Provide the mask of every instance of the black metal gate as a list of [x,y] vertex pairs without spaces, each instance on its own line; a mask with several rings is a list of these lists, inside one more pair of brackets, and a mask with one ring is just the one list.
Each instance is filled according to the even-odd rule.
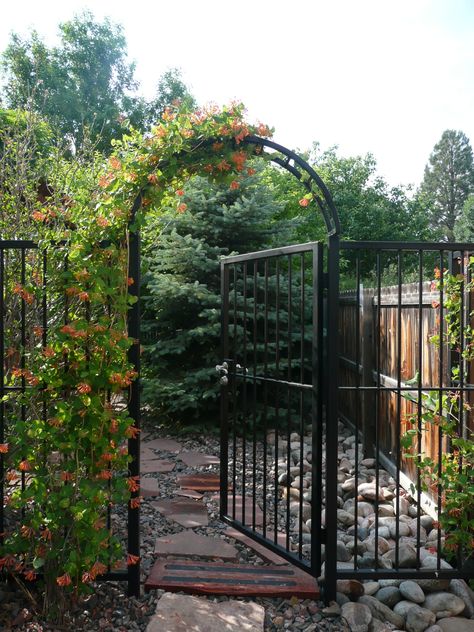
[[[341,242],[333,235],[328,244],[311,243],[224,258],[222,262],[222,364],[217,366],[222,386],[221,471],[221,519],[316,577],[324,576],[325,599],[334,599],[337,579],[417,578],[430,580],[473,577],[471,553],[461,545],[449,558],[440,519],[447,501],[441,484],[424,493],[419,466],[424,452],[433,458],[433,469],[443,469],[446,455],[452,450],[451,442],[439,425],[425,426],[427,398],[441,399],[455,396],[462,406],[447,420],[456,424],[458,438],[467,438],[473,430],[474,389],[472,364],[463,358],[467,343],[460,333],[459,349],[447,349],[447,294],[442,284],[432,281],[454,273],[461,284],[460,330],[473,324],[472,260],[474,244],[374,242]],[[411,461],[401,443],[408,430],[416,434]],[[341,560],[339,539],[351,553],[350,560]],[[438,332],[442,343],[436,349],[430,340]],[[459,366],[458,378],[452,373],[453,357]],[[459,471],[464,477],[467,466],[460,461]]]
[[[221,504],[222,519],[302,568],[309,569],[317,577],[321,570],[321,547],[311,545],[311,537],[321,543],[324,539],[321,527],[322,460],[322,376],[323,332],[322,328],[323,256],[322,244],[310,243],[244,255],[228,257],[222,261],[222,332],[223,364],[217,366],[222,387]],[[295,486],[289,484],[297,469],[299,483]],[[285,493],[281,497],[281,483]]]

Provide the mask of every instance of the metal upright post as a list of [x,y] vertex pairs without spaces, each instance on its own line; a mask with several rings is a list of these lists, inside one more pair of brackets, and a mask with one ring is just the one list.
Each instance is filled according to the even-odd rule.
[[327,602],[335,599],[336,595],[337,569],[337,504],[338,444],[338,348],[339,326],[338,318],[339,306],[339,238],[336,234],[329,237],[328,260],[327,338],[326,345],[326,370],[328,376],[326,394],[327,399],[326,406],[326,536],[324,597]]
[[[228,443],[229,439],[228,418],[229,385],[221,380],[221,394],[220,398],[221,414],[220,460],[220,516],[222,518],[228,514]],[[229,309],[229,268],[222,260],[221,265],[221,355],[220,362],[228,361],[229,350],[228,345]],[[229,375],[230,379],[235,380],[235,376]],[[233,457],[235,460],[235,453]]]
[[[134,281],[128,288],[129,295],[137,299],[129,309],[128,318],[128,336],[134,340],[128,352],[128,360],[133,366],[138,375],[137,379],[131,383],[128,408],[130,416],[133,420],[136,428],[140,429],[140,304],[139,300],[140,294],[140,235],[137,229],[130,232],[128,275]],[[128,513],[128,553],[140,557],[140,509],[131,507],[129,502]],[[138,435],[136,438],[130,438],[128,442],[128,450],[132,460],[129,466],[129,476],[134,477],[140,477],[140,440]],[[135,596],[140,596],[140,563],[128,566],[128,595]],[[140,492],[133,492],[131,497],[138,497]]]

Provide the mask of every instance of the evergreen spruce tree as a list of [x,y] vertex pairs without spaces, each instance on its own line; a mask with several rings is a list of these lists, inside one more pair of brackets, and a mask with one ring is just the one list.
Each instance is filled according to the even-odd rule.
[[464,203],[463,209],[454,226],[454,233],[456,241],[467,242],[474,242],[474,194],[471,194]]
[[219,386],[214,367],[219,359],[220,331],[220,258],[229,254],[250,252],[285,243],[289,241],[289,224],[287,220],[274,220],[275,216],[282,211],[281,204],[276,202],[269,190],[261,185],[258,174],[246,178],[239,189],[234,191],[211,184],[205,179],[197,178],[189,184],[182,199],[188,207],[182,215],[173,211],[149,221],[144,231],[145,272],[143,293],[144,301],[143,331],[145,340],[143,394],[145,403],[171,420],[189,424],[198,421],[206,424],[217,421],[219,408]]

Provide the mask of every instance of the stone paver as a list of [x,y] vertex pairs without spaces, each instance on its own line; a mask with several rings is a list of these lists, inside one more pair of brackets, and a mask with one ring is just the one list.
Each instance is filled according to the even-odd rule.
[[265,612],[263,607],[254,603],[246,603],[235,600],[218,603],[192,596],[169,593],[165,593],[157,603],[156,612],[147,627],[146,632],[263,632]]
[[142,442],[142,448],[147,448],[156,450],[160,451],[173,452],[178,452],[182,450],[182,445],[178,442],[174,440],[170,439],[155,439],[151,441]]
[[[241,522],[243,521],[243,508],[244,504],[242,495],[235,495],[235,516],[234,513],[234,494],[228,494],[228,515]],[[251,497],[245,496],[245,525],[249,526],[253,526],[253,505]],[[257,502],[255,505],[255,526],[263,526],[263,513]],[[219,495],[213,495],[212,500],[219,502]]]
[[146,460],[140,464],[140,468],[141,474],[150,473],[167,473],[172,471],[175,467],[175,463],[170,461],[162,460]]
[[174,493],[178,496],[180,496],[190,498],[197,500],[201,500],[204,496],[204,494],[200,492],[194,491],[196,490],[181,489],[177,489]]
[[186,452],[181,452],[178,457],[181,460],[189,467],[193,467],[211,465],[218,465],[220,462],[220,458],[213,455],[209,455],[196,451],[188,451]]
[[159,496],[158,480],[154,478],[147,478],[145,477],[140,479],[140,495],[144,497],[144,498],[148,497]]
[[176,522],[182,526],[187,528],[191,528],[208,525],[208,515],[206,507],[200,501],[189,500],[182,498],[176,499],[165,499],[150,503],[169,520]]
[[228,560],[236,561],[238,556],[237,549],[220,538],[215,538],[199,535],[192,531],[184,531],[179,533],[160,537],[156,540],[154,554],[160,556],[170,555],[178,557],[189,556],[197,556],[205,558],[218,558]]
[[145,461],[146,460],[154,460],[158,459],[156,454],[153,450],[149,449],[141,449],[140,454],[140,458],[141,462]]
[[220,491],[220,475],[212,473],[204,473],[200,474],[177,476],[177,482],[180,487],[184,489],[188,489],[205,492],[210,491]]

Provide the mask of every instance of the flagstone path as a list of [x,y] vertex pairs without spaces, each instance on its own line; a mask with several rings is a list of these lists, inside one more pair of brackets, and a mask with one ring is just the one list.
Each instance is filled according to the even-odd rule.
[[[147,632],[160,632],[166,628],[166,632],[211,632],[215,630],[222,632],[264,632],[265,608],[253,602],[243,602],[236,599],[214,602],[202,597],[174,593],[180,591],[201,594],[224,594],[237,596],[278,594],[286,598],[298,593],[302,597],[318,597],[317,583],[307,574],[289,565],[287,561],[234,529],[226,528],[217,536],[214,528],[210,536],[202,534],[209,524],[209,517],[215,518],[218,512],[209,513],[208,502],[218,509],[220,480],[215,468],[220,463],[217,456],[192,450],[184,450],[180,443],[171,439],[155,439],[150,441],[142,440],[141,455],[141,495],[147,504],[165,518],[171,529],[176,528],[177,532],[158,536],[154,548],[155,561],[145,582],[145,590],[160,588],[173,592],[165,592],[157,602],[156,610],[147,627]],[[253,506],[251,499],[230,493],[228,502],[231,511],[235,508],[235,518],[241,521],[243,512],[258,526],[263,525],[263,514],[259,506]],[[240,542],[264,561],[258,565],[239,564],[239,552],[231,541]],[[153,474],[165,474],[176,482],[167,486],[168,497],[163,497],[158,480]],[[282,543],[283,534],[278,534],[278,541]],[[186,474],[179,474],[185,466]],[[194,528],[199,528],[200,533],[195,533]],[[189,468],[196,468],[194,474]]]

